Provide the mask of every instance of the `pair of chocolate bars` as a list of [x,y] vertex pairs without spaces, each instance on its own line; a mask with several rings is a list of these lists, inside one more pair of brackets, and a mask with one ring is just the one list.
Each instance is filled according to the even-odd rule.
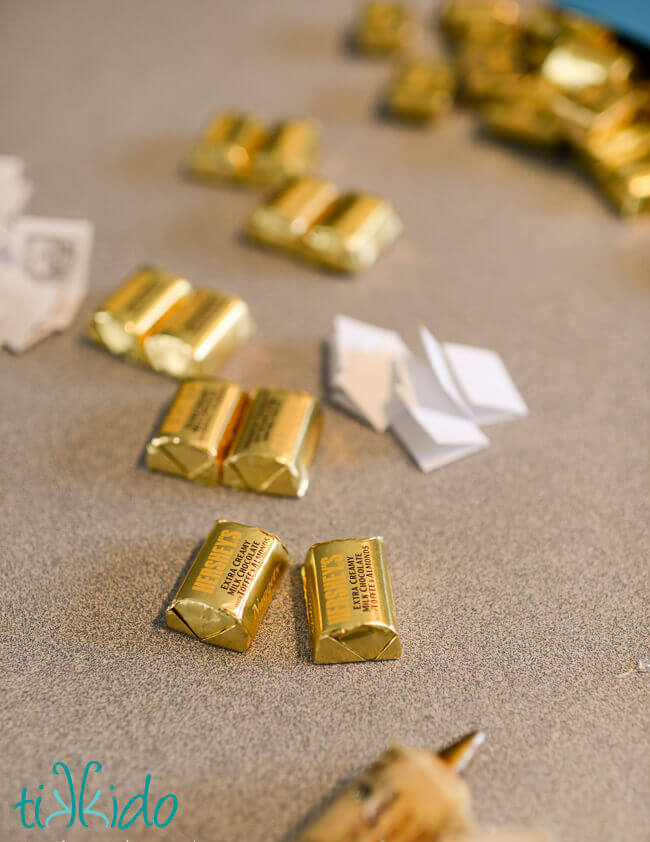
[[221,366],[234,350],[249,339],[255,328],[247,305],[240,297],[204,289],[193,289],[188,279],[147,265],[134,271],[93,315],[88,331],[89,338],[113,354],[128,360],[148,365],[157,371],[176,378],[212,373]]
[[[217,520],[166,612],[166,625],[206,643],[242,652],[248,649],[281,579],[289,565],[289,553],[277,536],[254,527],[225,520]],[[401,646],[397,630],[394,603],[383,538],[337,540],[314,544],[309,550],[301,571],[310,632],[312,656],[314,663],[336,663],[394,659],[401,657]]]
[[342,192],[331,182],[310,176],[291,180],[255,210],[249,220],[247,232],[250,237],[266,246],[283,250],[335,271],[351,274],[367,268],[375,262],[379,256],[402,232],[402,223],[390,201],[371,194],[352,191]]
[[318,401],[310,393],[264,387],[247,394],[239,385],[225,380],[204,377],[188,379],[181,384],[172,404],[157,433],[147,445],[146,458],[148,468],[206,484],[217,484],[269,494],[302,497],[309,486],[309,472],[322,427],[322,414]]
[[288,120],[268,125],[255,115],[248,115],[235,112],[224,112],[215,116],[197,139],[191,152],[187,167],[190,174],[205,180],[231,180],[249,183],[256,186],[271,187],[279,185],[288,179],[311,172],[316,165],[319,152],[320,131],[317,122],[310,120]]

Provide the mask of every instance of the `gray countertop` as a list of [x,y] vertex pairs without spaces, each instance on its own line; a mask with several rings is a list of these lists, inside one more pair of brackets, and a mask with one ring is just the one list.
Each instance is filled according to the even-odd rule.
[[[87,761],[103,763],[97,786],[114,785],[123,803],[152,775],[152,794],[176,793],[179,814],[156,840],[285,842],[318,805],[394,740],[436,748],[476,725],[487,729],[488,740],[468,775],[477,811],[484,820],[542,824],[567,842],[644,842],[650,837],[647,675],[615,676],[648,652],[648,295],[650,240],[648,221],[619,222],[589,182],[568,166],[495,143],[477,134],[471,115],[459,112],[427,131],[378,122],[374,110],[389,67],[344,54],[341,35],[354,8],[350,2],[128,2],[13,0],[0,8],[1,152],[22,154],[37,188],[30,213],[91,218],[97,225],[90,293],[72,329],[18,358],[0,351],[3,566],[2,732],[7,739],[0,760],[2,838],[151,840],[139,821],[126,831],[71,828],[54,819],[50,829],[25,835],[13,808],[22,788],[44,785],[52,812],[53,762],[66,761],[78,782]],[[175,388],[171,381],[112,359],[81,339],[89,314],[134,264],[155,261],[209,287],[236,291],[250,303],[259,327],[256,337],[223,371],[248,385],[260,383],[320,391],[320,346],[337,312],[399,329],[414,346],[421,321],[440,338],[499,350],[530,408],[530,418],[490,428],[490,449],[428,475],[421,474],[396,442],[329,407],[308,495],[300,502],[204,487],[147,472],[142,463],[143,446]],[[277,115],[318,115],[325,129],[322,172],[344,185],[366,188],[393,198],[406,226],[403,236],[375,267],[356,280],[339,280],[244,244],[239,234],[259,195],[252,191],[192,184],[177,169],[192,137],[212,113],[226,105]],[[277,533],[292,552],[292,570],[273,601],[252,648],[244,655],[208,647],[166,629],[162,611],[190,557],[217,517],[232,518]],[[400,661],[320,667],[311,664],[298,568],[310,543],[339,536],[383,534],[387,542],[404,651]]]

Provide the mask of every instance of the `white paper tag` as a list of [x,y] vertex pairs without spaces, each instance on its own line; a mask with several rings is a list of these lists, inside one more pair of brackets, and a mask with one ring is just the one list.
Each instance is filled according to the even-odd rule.
[[65,220],[35,217],[22,217],[11,227],[8,253],[10,262],[5,265],[2,281],[2,305],[0,309],[4,314],[0,326],[2,342],[15,353],[21,353],[54,331],[68,327],[87,291],[89,263],[93,233],[93,225],[85,220]]

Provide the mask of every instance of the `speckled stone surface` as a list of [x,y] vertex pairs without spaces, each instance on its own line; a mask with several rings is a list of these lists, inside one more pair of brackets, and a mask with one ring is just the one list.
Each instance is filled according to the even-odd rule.
[[[537,823],[567,842],[645,842],[649,837],[648,675],[614,676],[648,653],[648,350],[650,228],[647,222],[620,223],[586,180],[571,169],[482,138],[468,114],[457,113],[433,130],[410,130],[377,121],[374,108],[389,68],[344,54],[340,37],[353,11],[350,2],[218,2],[16,0],[0,5],[1,151],[22,154],[36,187],[31,213],[93,218],[97,231],[90,293],[72,330],[17,358],[0,351],[2,465],[2,666],[0,839],[290,842],[310,812],[394,740],[435,747],[480,724],[489,738],[469,774],[478,814],[486,820]],[[398,329],[415,345],[420,321],[443,339],[498,349],[531,408],[528,419],[490,428],[491,449],[426,476],[420,473],[392,437],[379,435],[330,408],[309,491],[301,502],[197,486],[145,471],[142,449],[175,385],[153,373],[115,361],[81,340],[84,324],[99,301],[139,261],[155,261],[207,286],[234,290],[251,303],[260,331],[224,372],[244,382],[320,390],[320,344],[339,311]],[[230,104],[272,115],[316,115],[324,122],[323,172],[341,183],[374,190],[393,198],[405,222],[405,235],[376,266],[356,281],[339,280],[242,243],[239,233],[258,196],[250,191],[191,184],[177,170],[189,141],[212,112]],[[290,549],[293,565],[247,655],[218,650],[166,630],[162,612],[188,561],[217,516],[237,519],[277,533]],[[312,541],[380,533],[387,541],[404,652],[401,661],[318,667],[310,663],[298,567]],[[22,787],[43,784],[51,813],[54,761],[67,761],[77,781],[91,759],[104,764],[97,785],[115,784],[121,803],[140,790],[149,771],[155,798],[171,790],[179,797],[179,813],[166,830],[99,831],[101,820],[66,830],[59,817],[47,831],[21,831],[14,804]]]

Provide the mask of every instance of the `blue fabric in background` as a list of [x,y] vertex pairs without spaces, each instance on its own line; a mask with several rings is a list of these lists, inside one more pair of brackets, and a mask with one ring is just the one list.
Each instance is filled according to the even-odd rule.
[[559,4],[565,8],[572,9],[598,19],[610,26],[622,35],[637,41],[645,46],[650,48],[650,0],[565,0],[559,0]]

